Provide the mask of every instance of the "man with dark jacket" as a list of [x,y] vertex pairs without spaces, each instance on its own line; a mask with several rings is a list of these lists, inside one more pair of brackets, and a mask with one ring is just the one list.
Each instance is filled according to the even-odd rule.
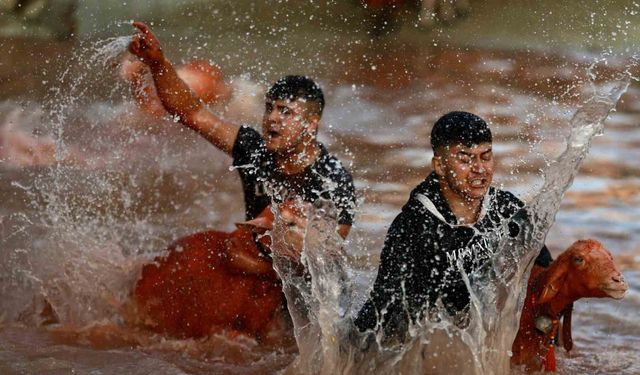
[[[355,323],[361,331],[382,329],[387,337],[404,338],[408,325],[436,311],[437,301],[441,301],[446,311],[460,327],[467,325],[470,296],[459,265],[469,274],[487,262],[495,250],[486,239],[488,235],[515,236],[519,230],[518,226],[504,224],[525,205],[511,193],[491,187],[494,169],[491,132],[485,121],[473,114],[465,112],[451,112],[440,118],[432,128],[431,139],[434,156],[432,160],[433,172],[411,192],[409,199],[389,229],[381,255],[379,270],[370,298],[359,313]],[[546,268],[551,261],[551,255],[544,246],[535,263]]]

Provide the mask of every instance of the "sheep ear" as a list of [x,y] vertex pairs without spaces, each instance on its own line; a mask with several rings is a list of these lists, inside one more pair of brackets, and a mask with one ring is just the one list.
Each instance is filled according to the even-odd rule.
[[538,298],[538,303],[541,304],[545,303],[549,301],[557,294],[565,280],[567,274],[568,268],[566,264],[563,262],[559,264],[552,264],[547,272],[549,272],[548,276],[543,279],[543,288]]
[[571,319],[572,317],[573,303],[568,305],[563,312],[562,340],[563,346],[567,352],[571,351],[573,346],[572,336]]

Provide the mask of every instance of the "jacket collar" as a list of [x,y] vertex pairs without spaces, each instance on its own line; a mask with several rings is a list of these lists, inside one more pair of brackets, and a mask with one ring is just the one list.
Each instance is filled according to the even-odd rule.
[[495,191],[492,187],[484,197],[481,208],[480,214],[476,223],[470,224],[459,224],[458,219],[452,211],[448,203],[441,192],[438,177],[433,171],[422,184],[423,189],[416,189],[414,196],[428,211],[441,221],[450,225],[459,226],[457,225],[473,226],[484,218],[488,210],[495,195]]

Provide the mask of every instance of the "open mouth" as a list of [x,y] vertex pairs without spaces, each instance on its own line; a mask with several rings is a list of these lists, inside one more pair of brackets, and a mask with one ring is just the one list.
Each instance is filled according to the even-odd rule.
[[482,178],[483,179],[474,179],[470,181],[470,186],[473,188],[482,188],[486,186],[486,180]]

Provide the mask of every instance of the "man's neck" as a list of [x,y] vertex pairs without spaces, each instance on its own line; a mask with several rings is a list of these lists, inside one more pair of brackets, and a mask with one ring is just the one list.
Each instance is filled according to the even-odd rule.
[[482,200],[468,200],[452,191],[443,181],[439,182],[441,192],[448,204],[452,212],[461,224],[473,224],[478,220],[480,213],[482,204]]
[[276,155],[276,166],[284,175],[292,175],[300,173],[315,162],[321,152],[320,145],[314,140],[309,142],[302,142],[296,147],[289,152]]

